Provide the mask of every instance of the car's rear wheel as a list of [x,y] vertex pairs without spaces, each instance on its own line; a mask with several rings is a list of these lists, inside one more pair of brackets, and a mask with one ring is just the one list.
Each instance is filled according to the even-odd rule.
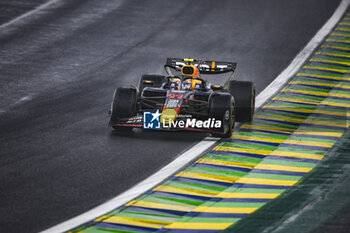
[[165,81],[165,76],[163,75],[142,75],[142,76],[139,82],[139,88],[140,94],[141,94],[144,88],[147,87],[161,87],[162,85]]
[[215,137],[230,137],[232,134],[234,128],[235,120],[235,101],[232,95],[228,93],[216,93],[218,94],[213,94],[210,99],[209,113],[211,117],[222,121],[222,126],[221,131],[225,133],[223,134],[217,133],[213,133],[211,134]]
[[119,128],[128,129],[132,129],[131,127],[115,126],[114,124],[121,118],[126,118],[134,116],[136,114],[137,96],[137,92],[136,88],[132,87],[120,87],[115,90],[112,105],[111,103],[110,124],[115,129],[121,129]]
[[239,122],[248,122],[252,121],[255,109],[255,87],[253,83],[248,81],[230,81],[228,89],[228,92],[234,97],[236,106],[236,120]]

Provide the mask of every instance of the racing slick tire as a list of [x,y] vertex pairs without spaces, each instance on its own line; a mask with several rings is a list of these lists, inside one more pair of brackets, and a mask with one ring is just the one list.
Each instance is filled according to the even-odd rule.
[[234,128],[235,122],[235,101],[232,95],[228,93],[217,93],[219,94],[214,94],[210,97],[209,108],[209,113],[210,117],[214,117],[213,118],[222,120],[222,125],[224,133],[225,134],[219,133],[213,133],[211,134],[215,137],[231,137]]
[[236,81],[234,80],[229,82],[228,92],[234,97],[236,106],[236,121],[241,122],[250,122],[252,121],[255,109],[255,87],[253,83],[248,81]]
[[114,123],[118,122],[118,119],[122,118],[126,118],[134,116],[136,114],[137,98],[137,91],[135,87],[120,87],[115,90],[112,105],[111,103],[110,122],[109,124],[115,129],[132,129],[132,127],[114,126],[113,125]]
[[[165,76],[163,75],[142,75],[142,76],[139,82],[139,94],[141,95],[142,92],[145,87],[161,87],[165,80]],[[151,81],[151,83],[146,83],[143,81]]]

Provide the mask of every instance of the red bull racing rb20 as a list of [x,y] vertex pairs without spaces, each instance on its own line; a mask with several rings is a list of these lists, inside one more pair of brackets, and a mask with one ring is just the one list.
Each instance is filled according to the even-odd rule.
[[[233,80],[236,67],[236,63],[231,62],[209,61],[204,61],[195,59],[167,58],[166,64],[164,65],[167,75],[142,75],[138,86],[120,87],[115,90],[113,100],[111,105],[109,125],[117,130],[137,128],[166,130],[191,130],[208,132],[217,137],[230,137],[234,128],[235,122],[249,122],[253,119],[255,104],[255,88],[252,82],[246,81],[239,81]],[[209,82],[201,77],[203,75],[216,75],[230,73],[231,74],[223,85],[213,85]]]

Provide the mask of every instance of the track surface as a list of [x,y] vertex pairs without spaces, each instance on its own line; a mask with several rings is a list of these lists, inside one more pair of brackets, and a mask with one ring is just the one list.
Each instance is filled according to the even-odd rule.
[[151,174],[172,160],[181,152],[206,136],[198,133],[134,131],[128,135],[112,132],[107,127],[107,113],[114,88],[124,85],[136,84],[142,73],[159,73],[167,56],[194,57],[238,62],[237,80],[254,80],[259,92],[279,74],[332,14],[339,2],[330,0],[290,1],[219,1],[126,1],[68,0],[59,2],[41,12],[0,31],[0,182],[1,186],[0,199],[0,232],[36,232],[70,218],[99,204],[124,191]]

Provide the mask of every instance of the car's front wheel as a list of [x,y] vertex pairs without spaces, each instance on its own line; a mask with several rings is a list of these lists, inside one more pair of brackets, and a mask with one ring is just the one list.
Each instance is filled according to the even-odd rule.
[[233,96],[228,93],[216,93],[218,94],[213,94],[210,99],[209,108],[209,113],[211,117],[222,121],[222,126],[221,130],[224,134],[217,133],[213,133],[211,134],[215,137],[231,137],[234,128],[235,122],[235,102]]
[[115,129],[120,128],[126,128],[131,129],[130,127],[126,127],[118,126],[115,125],[121,117],[122,118],[126,118],[134,116],[136,114],[137,96],[137,92],[136,88],[132,87],[120,87],[115,90],[113,100],[111,105],[110,118],[109,124]]

